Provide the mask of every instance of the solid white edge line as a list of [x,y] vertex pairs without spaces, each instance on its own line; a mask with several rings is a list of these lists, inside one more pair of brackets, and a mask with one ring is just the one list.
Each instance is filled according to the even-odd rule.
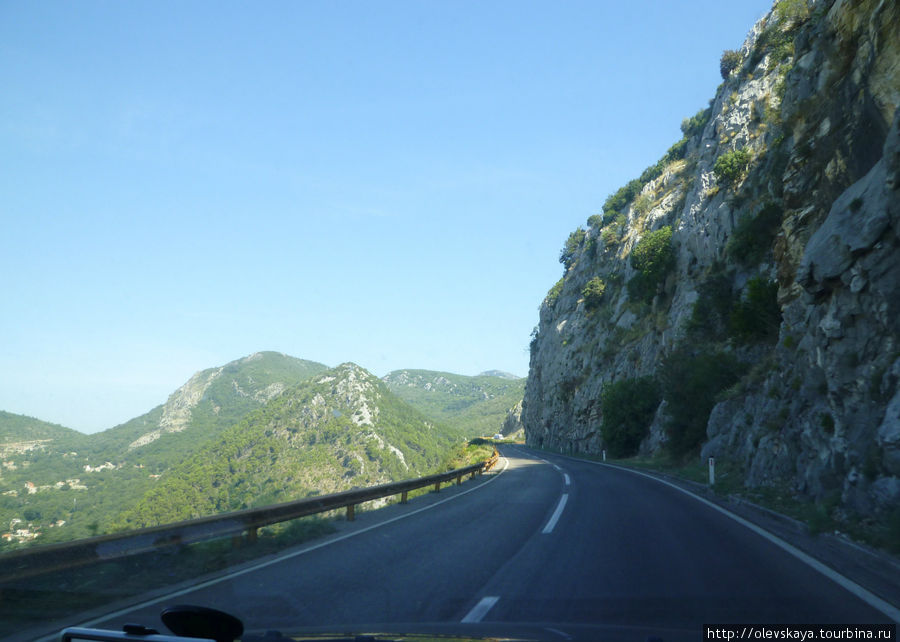
[[[370,531],[430,509],[482,488],[497,479],[509,467],[509,460],[503,456],[504,466],[497,474],[481,484],[429,505],[356,531],[339,536],[333,539],[306,547],[253,566],[236,571],[178,591],[173,592],[99,617],[86,622],[71,625],[81,627],[90,627],[102,622],[131,612],[149,606],[229,580],[310,552]],[[58,639],[59,633],[37,639],[37,642],[53,641]]]
[[552,532],[556,525],[566,505],[568,498],[568,494],[564,493],[561,497],[557,506],[553,514],[547,524],[542,531],[542,534],[548,534]]
[[461,621],[461,623],[477,623],[481,621],[488,612],[499,600],[499,596],[486,596],[477,603]]
[[775,535],[722,507],[675,484],[648,474],[625,467],[586,460],[577,460],[596,465],[609,467],[639,475],[671,487],[691,497],[739,523],[761,536],[830,579],[894,621],[900,624],[900,609],[819,561]]

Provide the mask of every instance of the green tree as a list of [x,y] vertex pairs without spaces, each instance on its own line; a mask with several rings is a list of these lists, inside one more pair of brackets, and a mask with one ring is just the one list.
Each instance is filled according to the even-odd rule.
[[582,295],[584,298],[585,305],[588,310],[592,310],[600,306],[606,285],[600,277],[596,276],[590,279],[582,290]]
[[725,50],[720,59],[720,72],[723,79],[727,79],[733,70],[739,66],[741,62],[741,55],[739,51],[733,50]]
[[596,229],[600,229],[604,223],[604,219],[603,215],[599,214],[595,214],[590,216],[587,220],[588,225]]
[[750,155],[748,151],[744,149],[736,149],[725,153],[718,157],[713,167],[713,171],[718,182],[723,185],[729,186],[735,183],[741,176],[748,166],[750,161]]
[[778,286],[775,281],[769,281],[762,277],[757,277],[748,281],[744,296],[735,305],[730,316],[730,328],[733,336],[746,341],[763,340],[775,341],[777,338],[782,316],[780,306],[777,299]]
[[644,236],[634,247],[631,254],[631,265],[639,272],[628,282],[629,294],[638,299],[650,301],[656,293],[658,287],[664,280],[670,270],[674,267],[675,256],[671,241],[672,237],[672,230],[670,226],[665,226]]
[[551,288],[545,298],[546,303],[550,307],[554,306],[562,290],[564,283],[564,278],[560,278]]
[[564,266],[567,269],[571,267],[585,238],[585,230],[582,228],[578,228],[570,234],[560,254],[559,260]]
[[781,224],[783,212],[780,206],[775,203],[767,203],[754,215],[741,218],[726,245],[727,254],[742,264],[748,266],[756,265],[764,259],[767,252],[772,246],[776,234]]
[[601,393],[601,409],[603,418],[601,432],[605,444],[612,457],[627,457],[636,454],[641,443],[649,432],[649,427],[660,401],[659,385],[651,376],[632,379],[626,379],[605,385]]
[[689,453],[701,444],[706,434],[706,426],[718,393],[734,384],[739,378],[742,368],[738,361],[730,354],[701,352],[693,354],[682,348],[665,359],[660,370],[663,397],[666,402],[668,449],[677,456]]
[[682,122],[680,127],[685,138],[690,138],[701,133],[711,118],[712,109],[708,107],[698,111],[695,115],[689,118],[685,118]]

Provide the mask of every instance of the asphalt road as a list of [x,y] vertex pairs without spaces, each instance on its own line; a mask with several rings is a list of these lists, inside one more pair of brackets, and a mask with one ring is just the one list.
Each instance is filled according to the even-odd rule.
[[119,628],[124,622],[139,622],[165,630],[156,615],[165,604],[196,603],[230,612],[243,620],[248,630],[320,628],[337,631],[408,630],[522,634],[545,639],[646,639],[648,634],[668,639],[700,639],[704,623],[891,623],[889,617],[816,570],[743,525],[672,487],[630,472],[505,445],[497,472],[478,481],[400,506],[367,513],[336,535],[295,551],[289,557],[141,607],[88,622],[92,627]]

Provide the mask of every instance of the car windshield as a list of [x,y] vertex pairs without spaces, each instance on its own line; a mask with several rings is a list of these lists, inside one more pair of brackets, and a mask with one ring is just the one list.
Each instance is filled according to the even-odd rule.
[[80,639],[156,639],[153,634],[223,640],[319,635],[521,640],[893,639],[900,616],[900,178],[900,3],[832,0],[700,2],[550,0],[269,2],[51,1],[0,3],[0,293],[0,640]]

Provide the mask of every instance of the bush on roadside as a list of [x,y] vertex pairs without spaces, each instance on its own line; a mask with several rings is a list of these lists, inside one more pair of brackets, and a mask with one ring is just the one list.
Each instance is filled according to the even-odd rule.
[[659,385],[651,376],[632,379],[626,379],[605,385],[601,394],[601,409],[603,418],[601,432],[604,443],[612,457],[626,457],[635,455],[642,441],[649,434],[649,427],[660,401]]
[[718,394],[737,382],[743,369],[740,363],[730,354],[719,352],[710,353],[704,352],[694,354],[682,348],[669,356],[663,362],[660,371],[663,398],[666,402],[666,428],[668,449],[676,456],[682,456],[698,448],[706,436],[706,426]]

